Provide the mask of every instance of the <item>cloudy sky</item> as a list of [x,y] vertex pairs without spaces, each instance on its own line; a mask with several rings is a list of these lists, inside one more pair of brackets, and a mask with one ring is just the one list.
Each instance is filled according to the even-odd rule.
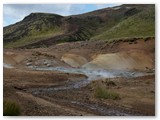
[[23,18],[31,13],[36,12],[53,13],[59,14],[65,16],[77,14],[79,14],[95,10],[108,7],[117,6],[116,4],[4,4],[3,7],[3,26],[6,26],[17,22],[23,19]]

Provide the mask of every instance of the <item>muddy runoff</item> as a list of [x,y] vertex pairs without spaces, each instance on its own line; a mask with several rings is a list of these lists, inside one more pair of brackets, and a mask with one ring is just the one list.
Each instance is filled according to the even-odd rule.
[[[136,77],[146,75],[146,73],[142,72],[121,71],[117,70],[96,70],[76,68],[55,67],[40,67],[30,66],[29,68],[33,70],[35,70],[58,71],[67,73],[82,74],[86,75],[87,77],[88,78],[76,81],[69,81],[63,84],[53,87],[48,87],[42,88],[44,87],[36,88],[31,88],[29,91],[35,96],[39,96],[43,97],[47,95],[46,94],[52,95],[54,94],[58,94],[63,92],[76,90],[84,87],[88,85],[91,81],[95,80],[108,78],[123,77]],[[59,99],[59,101],[63,101],[63,103],[70,104],[74,106],[79,106],[77,107],[88,109],[92,111],[93,111],[99,115],[120,116],[126,116],[135,115],[139,115],[139,114],[124,110],[107,106],[90,102],[86,102],[79,100],[70,100]]]
[[[121,109],[122,108],[113,107],[99,103],[98,104],[90,101],[84,101],[81,99],[75,99],[69,98],[65,99],[63,98],[65,95],[66,91],[71,92],[71,95],[73,91],[79,90],[84,87],[88,85],[91,81],[96,80],[108,78],[123,77],[134,77],[143,76],[149,73],[141,72],[126,71],[114,70],[104,70],[98,69],[100,70],[95,70],[80,68],[52,67],[45,67],[29,66],[28,68],[32,70],[39,71],[58,71],[66,73],[75,74],[82,74],[88,77],[85,78],[80,80],[74,81],[68,81],[57,86],[42,87],[34,88],[29,88],[27,91],[36,97],[51,101],[52,101],[58,104],[62,104],[68,105],[75,108],[80,109],[86,110],[95,115],[112,116],[131,116],[140,115],[140,114],[132,112],[132,111]],[[5,67],[9,69],[15,67],[12,65],[4,64],[4,68]],[[57,97],[53,97],[54,95],[59,96]],[[63,96],[62,94],[63,92]]]
[[33,89],[32,93],[35,94],[37,94],[41,92],[52,92],[61,90],[76,89],[87,86],[91,81],[96,80],[108,78],[126,77],[128,77],[127,78],[143,76],[150,74],[150,73],[133,71],[129,71],[113,70],[103,70],[101,69],[95,70],[80,68],[73,68],[57,67],[41,67],[33,66],[29,66],[28,68],[33,70],[37,70],[39,71],[43,70],[48,71],[56,71],[73,74],[82,74],[88,77],[85,79],[80,80],[76,81],[69,81],[63,85],[61,86],[55,87],[41,88]]

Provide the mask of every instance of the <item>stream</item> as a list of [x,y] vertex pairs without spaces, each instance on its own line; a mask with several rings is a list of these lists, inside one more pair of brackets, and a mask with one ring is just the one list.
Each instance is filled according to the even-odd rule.
[[95,80],[105,78],[109,78],[122,77],[126,77],[128,78],[133,77],[137,77],[147,75],[149,74],[145,72],[136,71],[132,71],[116,70],[108,70],[98,69],[94,70],[90,69],[78,68],[74,68],[58,67],[43,67],[31,66],[27,68],[29,68],[35,70],[53,71],[58,71],[66,73],[81,74],[83,74],[87,76],[88,77],[87,80]]
[[[92,80],[104,79],[105,78],[124,77],[136,77],[146,75],[146,73],[142,72],[121,71],[119,70],[97,70],[74,68],[56,67],[35,67],[33,66],[29,68],[32,69],[37,70],[58,71],[66,73],[83,74],[87,76],[87,78],[81,80],[68,82],[62,85],[55,87],[39,88],[35,88],[31,90],[32,94],[38,96],[36,95],[44,96],[42,95],[46,93],[49,94],[56,94],[64,91],[64,94],[66,90],[78,89],[79,88],[84,87],[89,84]],[[63,103],[75,105],[79,107],[79,108],[83,108],[88,109],[97,113],[101,115],[108,116],[106,115],[113,116],[128,116],[139,115],[139,114],[116,108],[113,108],[106,106],[94,103],[90,103],[84,102],[77,100],[65,100],[61,99],[57,101],[63,101]]]
[[73,68],[57,67],[42,67],[30,66],[29,68],[33,70],[39,70],[54,71],[58,71],[66,73],[81,74],[85,75],[86,76],[88,77],[85,79],[80,80],[76,81],[71,81],[66,84],[65,85],[52,88],[53,87],[49,88],[42,88],[38,90],[38,89],[34,92],[36,93],[44,91],[46,92],[53,91],[63,90],[70,89],[77,89],[83,87],[84,87],[90,83],[91,81],[96,80],[108,78],[123,77],[131,78],[132,77],[137,77],[147,75],[150,73],[131,71],[133,72],[129,71],[115,70],[95,70],[79,68]]
[[3,67],[6,68],[15,68],[10,64],[3,63]]
[[[30,88],[29,90],[33,95],[37,96],[45,94],[51,94],[60,92],[68,90],[77,89],[83,87],[84,87],[89,84],[92,80],[104,79],[106,78],[125,77],[129,77],[127,78],[134,77],[135,77],[147,75],[150,73],[130,71],[112,70],[95,70],[79,68],[74,68],[56,67],[42,67],[32,66],[28,66],[29,69],[33,70],[42,71],[40,70],[53,71],[58,71],[66,73],[82,74],[87,76],[87,78],[81,80],[75,81],[69,81],[64,84],[59,85],[61,86],[51,87],[46,87],[34,88]],[[92,111],[97,112],[102,115],[117,116],[123,116],[140,115],[131,112],[115,108],[111,108],[106,106],[93,103],[88,103],[77,100],[61,100],[59,101],[63,102],[81,107],[86,109],[90,109]],[[13,68],[13,66],[7,64],[3,64],[4,67],[9,68]]]

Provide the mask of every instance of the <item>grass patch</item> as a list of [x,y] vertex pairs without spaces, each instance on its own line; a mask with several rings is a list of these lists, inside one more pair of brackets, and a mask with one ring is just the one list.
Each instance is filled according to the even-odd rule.
[[21,114],[20,107],[17,103],[9,100],[4,100],[3,103],[3,116],[19,116]]
[[120,99],[120,98],[119,94],[115,93],[116,92],[106,90],[106,89],[101,87],[97,87],[95,91],[95,95],[97,98],[108,99],[116,100]]

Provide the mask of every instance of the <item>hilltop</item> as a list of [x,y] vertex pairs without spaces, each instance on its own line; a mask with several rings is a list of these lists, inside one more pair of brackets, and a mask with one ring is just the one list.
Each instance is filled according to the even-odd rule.
[[124,5],[102,9],[83,14],[77,15],[66,16],[66,17],[59,15],[55,14],[41,13],[32,13],[24,18],[23,20],[12,25],[4,27],[4,32],[3,39],[5,48],[14,48],[18,47],[23,48],[47,47],[54,44],[66,42],[84,41],[89,40],[110,40],[119,38],[142,37],[155,36],[155,5],[142,5],[130,4],[128,5]]

